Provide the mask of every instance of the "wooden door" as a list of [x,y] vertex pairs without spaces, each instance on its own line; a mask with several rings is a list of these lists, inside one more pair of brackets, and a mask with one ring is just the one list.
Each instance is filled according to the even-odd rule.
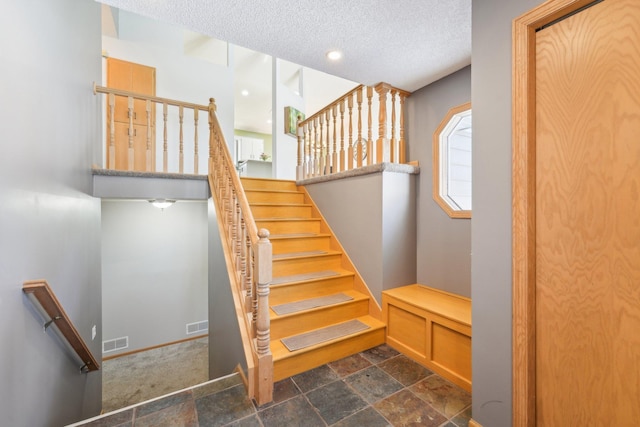
[[[522,182],[515,182],[514,193],[530,195],[528,203],[533,203],[526,231],[531,251],[525,258],[533,286],[527,308],[514,308],[514,333],[523,332],[518,320],[529,320],[521,314],[529,309],[535,325],[524,332],[532,337],[529,348],[536,359],[528,365],[535,373],[528,379],[536,384],[523,385],[514,378],[514,425],[525,425],[556,426],[632,426],[640,420],[640,49],[640,3],[636,0],[605,0],[553,22],[535,32],[532,48],[535,57],[531,79],[534,85],[535,115],[530,119],[528,131],[536,132],[532,144],[523,155],[532,169],[529,177],[535,188],[527,190]],[[526,420],[518,419],[516,395],[523,390],[536,393],[531,401],[533,413]],[[514,224],[522,221],[515,200]],[[520,362],[519,351],[514,349],[514,366]],[[513,256],[521,256],[516,242]],[[514,335],[514,345],[524,341]]]
[[[125,90],[139,94],[155,96],[156,91],[155,74],[155,68],[113,58],[107,58],[107,87]],[[145,100],[134,100],[133,131],[134,171],[155,171],[155,107],[151,108],[150,125],[150,165],[147,165],[147,155],[148,133],[146,104]],[[115,100],[114,118],[115,124],[115,170],[128,170],[129,134],[128,98],[117,96]],[[107,149],[107,165],[109,161],[110,151]],[[110,140],[107,136],[107,145]],[[106,121],[109,123],[109,116]]]

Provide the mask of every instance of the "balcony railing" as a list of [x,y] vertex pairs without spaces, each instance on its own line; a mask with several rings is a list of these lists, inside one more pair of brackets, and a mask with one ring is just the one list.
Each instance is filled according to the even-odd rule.
[[[200,152],[201,143],[199,134],[207,134],[207,122],[200,119],[201,113],[208,114],[210,106],[202,105],[99,86],[94,83],[94,94],[101,93],[106,95],[106,169],[147,172],[170,172],[200,174]],[[202,160],[206,168],[206,157]],[[156,123],[162,123],[159,130]]]
[[383,83],[373,86],[359,86],[352,90],[307,119],[298,122],[298,158],[296,174],[298,179],[303,179],[332,174],[383,162],[405,163],[404,102],[409,93]]

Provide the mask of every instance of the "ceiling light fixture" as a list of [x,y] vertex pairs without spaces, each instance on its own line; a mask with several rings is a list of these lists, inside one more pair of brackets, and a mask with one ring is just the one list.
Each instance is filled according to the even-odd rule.
[[244,88],[241,92],[241,95],[246,97],[247,96],[249,95],[249,91],[245,89]]
[[336,61],[342,58],[342,52],[338,50],[331,50],[326,53],[326,56],[329,60]]
[[176,201],[177,200],[165,199],[152,199],[148,201],[155,207],[161,210],[163,210],[173,205]]

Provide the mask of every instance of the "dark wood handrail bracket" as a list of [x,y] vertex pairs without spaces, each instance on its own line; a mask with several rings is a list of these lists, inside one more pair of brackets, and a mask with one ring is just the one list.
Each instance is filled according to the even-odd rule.
[[80,372],[83,373],[99,370],[99,365],[98,363],[68,316],[57,298],[48,284],[44,279],[24,282],[22,290],[29,298],[29,299],[40,312],[46,320],[43,325],[45,332],[50,325],[54,324],[62,337],[69,344],[69,348],[74,350],[76,356],[85,364],[80,367]]

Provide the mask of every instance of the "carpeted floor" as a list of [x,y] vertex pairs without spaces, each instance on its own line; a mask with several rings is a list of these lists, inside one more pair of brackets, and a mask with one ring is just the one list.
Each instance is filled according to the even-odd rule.
[[103,373],[103,413],[121,408],[188,387],[208,381],[208,337],[162,347],[130,355],[104,361],[102,365]]

